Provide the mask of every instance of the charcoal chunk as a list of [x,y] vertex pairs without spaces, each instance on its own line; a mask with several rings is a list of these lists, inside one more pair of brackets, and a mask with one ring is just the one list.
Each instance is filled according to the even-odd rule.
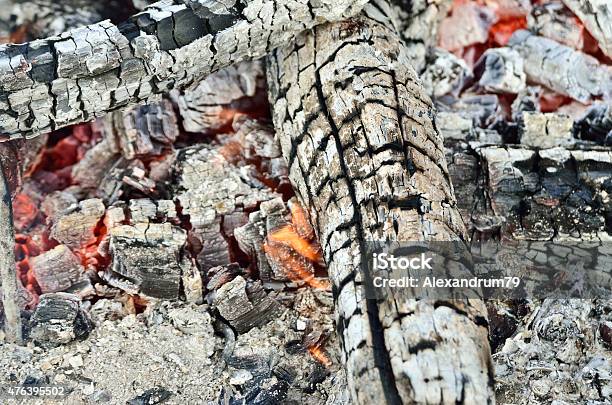
[[88,336],[93,327],[93,324],[87,315],[82,309],[80,305],[81,301],[79,297],[73,294],[62,293],[41,294],[40,301],[32,317],[31,328],[31,337],[34,341],[42,346],[49,347],[53,347],[68,343],[76,339],[82,339]]

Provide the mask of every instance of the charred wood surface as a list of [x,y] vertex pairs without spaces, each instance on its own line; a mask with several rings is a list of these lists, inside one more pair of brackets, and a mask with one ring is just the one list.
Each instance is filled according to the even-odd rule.
[[107,112],[130,104],[149,99],[153,95],[184,87],[223,67],[248,59],[262,57],[276,47],[284,45],[302,31],[322,22],[339,20],[356,14],[367,0],[317,1],[289,1],[279,5],[276,0],[253,2],[232,0],[227,2],[197,0],[181,1],[163,0],[119,25],[106,21],[69,31],[57,36],[20,45],[11,44],[0,47],[0,132],[3,138],[29,137],[74,123],[90,120]]
[[22,343],[22,331],[21,316],[18,301],[18,284],[14,253],[15,237],[13,223],[13,216],[11,199],[11,195],[8,182],[4,174],[4,167],[0,161],[0,273],[0,277],[2,297],[2,306],[4,311],[5,323],[4,328],[8,341],[20,344]]
[[426,58],[436,44],[440,27],[440,23],[450,10],[452,2],[451,0],[414,0],[410,1],[400,0],[395,0],[391,2],[394,10],[398,17],[398,31],[407,49],[410,61],[417,73],[421,73],[426,67]]
[[608,240],[612,229],[612,206],[608,197],[612,189],[612,154],[606,149],[569,150],[564,148],[538,149],[516,146],[477,146],[465,149],[457,146],[447,149],[450,171],[462,214],[474,234],[501,235],[511,239],[532,240]]
[[442,141],[433,124],[433,108],[409,62],[409,55],[398,34],[393,11],[385,1],[375,1],[365,7],[362,16],[338,23],[320,26],[299,37],[293,45],[278,50],[268,58],[268,78],[275,125],[279,134],[283,154],[288,162],[291,181],[304,206],[310,208],[310,217],[323,249],[335,295],[337,326],[342,342],[349,382],[355,403],[490,403],[492,399],[492,373],[487,336],[487,324],[481,301],[432,302],[410,300],[400,296],[381,301],[365,300],[360,293],[364,276],[360,273],[366,241],[464,240],[465,230],[457,209],[444,156]]
[[523,65],[529,81],[540,84],[583,103],[587,103],[593,99],[602,96],[609,96],[612,88],[612,74],[608,67],[599,63],[596,58],[568,47],[550,39],[534,35],[525,30],[519,30],[512,35],[509,44],[521,54],[525,60]]
[[79,297],[75,295],[66,293],[54,293],[50,294],[45,294],[40,297],[40,302],[32,316],[30,337],[39,344],[46,347],[52,347],[67,343],[73,340],[85,338],[93,328],[93,324],[86,313],[81,307],[81,301]]
[[606,0],[562,0],[564,4],[576,14],[589,31],[598,42],[601,49],[608,57],[612,57],[612,4]]

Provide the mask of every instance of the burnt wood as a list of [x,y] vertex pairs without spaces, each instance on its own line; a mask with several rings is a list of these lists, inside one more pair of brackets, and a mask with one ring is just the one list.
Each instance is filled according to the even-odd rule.
[[309,208],[310,218],[321,244],[335,296],[336,321],[354,403],[490,403],[493,399],[493,374],[487,337],[486,309],[481,301],[414,301],[400,295],[381,301],[359,299],[363,274],[359,274],[367,241],[404,240],[465,240],[465,230],[457,208],[444,156],[442,141],[433,123],[433,107],[409,62],[410,56],[397,31],[396,14],[387,1],[372,1],[361,15],[342,22],[319,26],[298,37],[294,44],[279,49],[268,57],[268,81],[274,121],[279,137],[283,154],[288,163],[290,179],[303,206]]
[[275,0],[256,2],[237,0],[225,2],[197,0],[184,2],[165,0],[152,5],[119,25],[106,21],[68,31],[57,36],[24,44],[0,45],[0,131],[3,139],[30,137],[68,125],[89,120],[125,106],[147,100],[154,95],[176,88],[183,88],[221,68],[244,60],[262,57],[276,47],[286,44],[300,32],[322,22],[341,20],[358,12],[367,0],[313,1],[284,1],[282,6]]

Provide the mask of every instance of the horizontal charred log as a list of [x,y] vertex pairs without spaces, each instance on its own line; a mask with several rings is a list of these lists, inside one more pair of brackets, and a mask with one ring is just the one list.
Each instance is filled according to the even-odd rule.
[[550,39],[534,35],[525,30],[519,30],[514,33],[510,40],[509,44],[523,56],[525,72],[528,80],[540,84],[583,103],[587,103],[593,99],[602,96],[608,96],[611,90],[612,74],[606,66],[600,64],[596,58],[568,47]]
[[146,100],[157,94],[184,87],[214,71],[242,60],[262,57],[276,47],[285,44],[300,32],[322,22],[346,18],[358,12],[366,0],[318,1],[289,1],[280,6],[273,0],[261,2],[231,1],[223,3],[199,0],[182,2],[162,1],[153,5],[118,26],[106,21],[65,32],[58,36],[19,45],[9,44],[0,47],[0,132],[3,138],[31,137],[67,125],[89,120],[124,106]]

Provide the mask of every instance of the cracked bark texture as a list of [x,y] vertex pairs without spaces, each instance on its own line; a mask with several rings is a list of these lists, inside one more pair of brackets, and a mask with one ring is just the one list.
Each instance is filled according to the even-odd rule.
[[165,0],[154,4],[119,25],[106,21],[68,31],[57,36],[20,45],[11,44],[0,46],[0,137],[6,139],[35,136],[67,125],[89,120],[127,105],[150,99],[153,95],[184,87],[214,71],[242,60],[262,57],[278,46],[286,44],[302,31],[323,22],[341,20],[358,12],[367,0],[311,0],[307,1],[249,0]]
[[268,59],[268,81],[274,121],[296,194],[310,211],[310,218],[322,246],[335,296],[336,320],[354,403],[456,403],[477,404],[493,403],[493,379],[487,335],[486,311],[481,301],[415,301],[398,295],[385,300],[366,300],[362,295],[363,276],[360,272],[366,241],[465,240],[465,229],[457,208],[445,161],[442,141],[433,123],[433,107],[410,65],[410,54],[397,33],[396,14],[386,1],[374,1],[366,6],[362,15],[339,23],[322,25],[298,37],[295,43],[273,53]]
[[436,44],[438,36],[438,29],[442,20],[448,13],[452,4],[452,0],[393,0],[392,5],[399,18],[399,23],[398,30],[405,45],[411,62],[414,69],[420,74],[426,69],[426,56],[431,53]]

